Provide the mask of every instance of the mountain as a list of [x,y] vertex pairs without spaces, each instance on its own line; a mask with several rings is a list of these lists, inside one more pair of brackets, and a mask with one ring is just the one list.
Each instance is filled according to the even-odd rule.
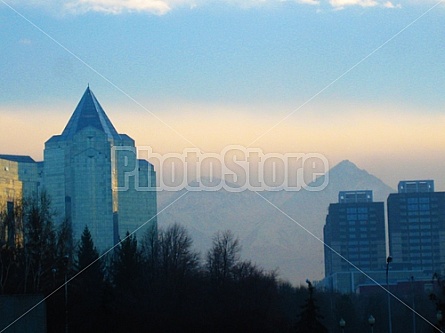
[[[195,247],[202,253],[203,257],[211,245],[211,239],[216,231],[231,229],[239,238],[243,248],[242,257],[253,261],[266,269],[276,269],[280,278],[298,284],[308,279],[315,280],[323,278],[324,271],[322,238],[327,209],[330,203],[338,202],[338,192],[344,190],[373,190],[375,201],[386,201],[387,195],[395,191],[377,178],[349,161],[343,161],[328,171],[329,183],[322,191],[314,192],[303,190],[296,192],[281,191],[273,192],[257,192],[247,191],[236,193],[221,190],[214,192],[190,192],[183,190],[176,192],[158,192],[158,210],[166,209],[158,215],[158,222],[160,227],[176,222],[186,226],[193,238]],[[310,186],[320,185],[325,178],[317,178]]]

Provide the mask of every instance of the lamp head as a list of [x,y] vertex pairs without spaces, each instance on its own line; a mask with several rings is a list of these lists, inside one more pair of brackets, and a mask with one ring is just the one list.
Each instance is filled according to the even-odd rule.
[[343,328],[345,327],[346,323],[344,319],[342,317],[339,322],[339,326]]

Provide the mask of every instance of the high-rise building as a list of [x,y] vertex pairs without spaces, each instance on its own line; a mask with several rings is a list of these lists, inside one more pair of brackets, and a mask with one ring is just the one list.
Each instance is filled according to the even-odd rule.
[[[45,143],[44,158],[44,187],[52,200],[52,204],[60,219],[65,218],[71,222],[75,239],[79,239],[83,230],[87,224],[98,249],[103,250],[108,249],[124,237],[126,232],[132,232],[144,224],[144,228],[156,226],[156,216],[157,210],[155,184],[156,180],[153,166],[145,160],[138,160],[134,140],[127,135],[118,133],[88,86],[61,135],[55,135]],[[137,234],[142,235],[143,229]]]
[[434,182],[431,180],[421,180],[419,181],[401,181],[398,185],[398,193],[390,194],[387,201],[388,211],[389,243],[389,248],[394,264],[397,264],[404,269],[421,270],[430,274],[437,273],[443,273],[445,262],[445,192],[434,192]]
[[[35,162],[30,156],[0,155],[0,213],[7,213],[10,220],[17,202],[45,190],[51,201],[51,207],[56,215],[54,219],[56,224],[68,220],[72,225],[74,240],[79,240],[84,228],[88,226],[96,246],[101,252],[108,249],[125,237],[126,232],[138,230],[137,235],[141,236],[146,228],[157,228],[156,176],[153,165],[146,161],[137,159],[137,153],[134,140],[127,135],[118,133],[88,86],[85,92],[61,135],[54,135],[45,143],[44,162]],[[1,241],[12,238],[5,234],[12,232],[10,227],[7,232],[3,227],[0,233]]]
[[[327,277],[335,273],[357,271],[355,267],[350,264],[351,263],[364,272],[379,270],[384,266],[386,258],[384,205],[384,202],[373,202],[373,198],[372,191],[367,190],[365,191],[340,191],[338,198],[338,203],[334,203],[330,204],[325,226],[324,227],[324,241],[326,245],[324,249],[325,265],[325,276]],[[350,263],[343,259],[347,259]]]

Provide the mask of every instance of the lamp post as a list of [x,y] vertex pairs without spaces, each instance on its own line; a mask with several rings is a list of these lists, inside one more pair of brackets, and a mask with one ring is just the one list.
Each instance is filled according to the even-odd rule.
[[388,256],[386,262],[386,277],[387,295],[388,313],[388,322],[389,328],[388,332],[391,333],[392,333],[392,328],[391,309],[390,295],[389,288],[389,281],[388,277],[389,273],[389,265],[392,261],[393,258],[390,256]]
[[442,325],[443,315],[441,310],[438,310],[436,314],[436,316],[438,323],[439,332],[442,332]]
[[412,310],[413,308],[412,315],[412,319],[413,333],[416,333],[416,319],[415,302],[415,294],[413,286],[414,280],[414,276],[411,276],[410,278],[411,284],[412,302]]
[[342,317],[339,322],[339,325],[341,329],[342,333],[344,333],[344,330],[346,323],[345,321]]
[[371,328],[371,333],[374,333],[374,329],[373,328],[375,323],[375,319],[371,314],[368,319],[368,322]]
[[68,255],[65,255],[63,258],[63,263],[65,271],[65,275],[64,280],[65,280],[64,284],[65,294],[65,333],[68,333],[68,289],[67,279],[68,265],[69,259]]

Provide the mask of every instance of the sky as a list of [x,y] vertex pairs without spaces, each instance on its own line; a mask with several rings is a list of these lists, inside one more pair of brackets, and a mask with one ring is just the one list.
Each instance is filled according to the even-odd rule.
[[88,84],[118,131],[134,138],[139,146],[149,146],[158,153],[180,152],[187,148],[199,148],[207,152],[219,152],[229,145],[242,145],[279,153],[322,153],[332,166],[347,158],[394,188],[401,179],[434,179],[438,190],[445,190],[445,36],[444,32],[445,2],[422,0],[389,1],[371,0],[194,0],[76,0],[60,1],[0,0],[0,152],[4,154],[23,154],[41,161],[45,141],[55,134],[61,133]]

